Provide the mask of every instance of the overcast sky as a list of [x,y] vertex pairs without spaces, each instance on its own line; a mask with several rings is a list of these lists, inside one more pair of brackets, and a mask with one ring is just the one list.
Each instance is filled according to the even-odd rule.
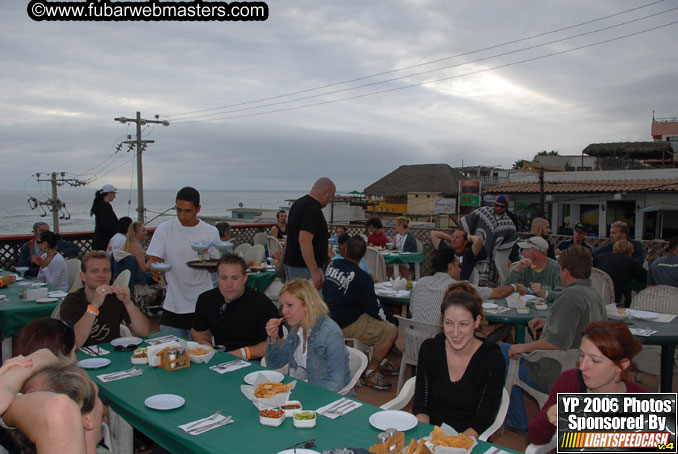
[[[36,187],[32,173],[60,171],[86,175],[93,167],[97,177],[91,187],[109,183],[129,187],[133,165],[125,148],[114,156],[115,146],[135,129],[113,121],[114,117],[158,114],[173,124],[145,128],[143,138],[157,141],[143,154],[145,187],[171,190],[188,184],[202,189],[259,189],[306,190],[318,176],[332,177],[341,191],[361,190],[403,164],[434,163],[510,166],[517,159],[529,159],[540,150],[557,150],[562,154],[577,154],[591,142],[649,141],[653,109],[658,117],[678,117],[678,24],[602,44],[590,45],[678,21],[678,0],[667,0],[589,24],[498,47],[496,46],[651,4],[651,0],[555,0],[495,1],[403,0],[269,1],[269,19],[263,22],[33,22],[26,13],[27,0],[0,1],[0,118],[1,188]],[[221,115],[198,117],[177,114],[260,100],[423,64],[419,67],[258,103],[276,105],[250,110],[256,103],[201,113]],[[584,46],[589,47],[523,63],[519,62]],[[629,21],[635,22],[602,31],[564,39]],[[319,103],[325,104],[277,112],[271,111]],[[395,78],[400,79],[355,89],[350,88]]]

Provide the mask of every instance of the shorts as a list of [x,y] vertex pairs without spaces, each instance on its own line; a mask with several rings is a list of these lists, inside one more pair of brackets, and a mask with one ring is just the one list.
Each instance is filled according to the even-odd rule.
[[391,337],[391,331],[398,328],[396,326],[388,322],[376,319],[366,314],[362,314],[357,320],[342,330],[345,338],[355,338],[366,344],[371,346],[381,344]]

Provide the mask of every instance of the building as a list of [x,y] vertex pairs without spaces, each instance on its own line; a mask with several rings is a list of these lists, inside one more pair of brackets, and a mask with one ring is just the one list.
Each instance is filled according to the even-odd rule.
[[676,155],[678,152],[678,117],[664,118],[654,118],[654,112],[653,115],[653,119],[651,129],[651,134],[654,141],[668,142],[672,148],[674,155],[674,162],[678,161],[678,157]]

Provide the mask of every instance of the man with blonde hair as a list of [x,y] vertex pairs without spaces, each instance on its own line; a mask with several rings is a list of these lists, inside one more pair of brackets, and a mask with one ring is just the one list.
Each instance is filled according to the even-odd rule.
[[627,240],[633,245],[634,249],[631,258],[643,266],[645,266],[646,252],[641,242],[630,238],[629,237],[630,230],[628,224],[622,221],[617,221],[611,224],[609,239],[610,237],[610,242],[607,244],[597,249],[593,254],[594,257],[598,256],[602,254],[612,252],[612,250],[614,243],[620,240]]

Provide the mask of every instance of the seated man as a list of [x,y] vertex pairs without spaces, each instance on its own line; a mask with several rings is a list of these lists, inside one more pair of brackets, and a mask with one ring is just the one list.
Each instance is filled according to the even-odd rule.
[[201,344],[213,346],[212,337],[214,335],[214,345],[223,345],[227,352],[245,359],[257,359],[265,356],[267,335],[265,327],[269,319],[279,317],[279,312],[271,300],[262,293],[246,286],[247,276],[247,264],[239,255],[227,254],[220,258],[217,267],[217,288],[201,293],[197,300],[191,335],[193,339]]
[[[443,248],[438,250],[433,258],[432,264],[435,274],[431,276],[427,276],[419,279],[413,289],[410,302],[410,310],[414,320],[435,324],[439,324],[441,311],[440,307],[445,293],[451,285],[461,280],[460,275],[461,268],[458,257],[452,248]],[[522,284],[518,283],[499,287],[494,289],[486,287],[473,286],[483,300],[503,298],[516,291],[522,294],[527,293],[525,288]]]
[[[338,246],[339,250],[339,254],[335,254],[333,246],[330,246],[329,254],[332,260],[344,259],[346,253],[348,240],[351,238],[349,234],[343,233],[338,236],[337,241]],[[360,260],[359,267],[369,275],[371,275],[369,266],[363,256],[363,258]]]
[[629,237],[630,230],[628,224],[622,221],[618,221],[611,224],[610,235],[609,233],[610,242],[600,247],[593,253],[594,257],[604,253],[612,252],[613,244],[619,240],[627,240],[635,247],[631,258],[637,262],[642,266],[645,266],[646,252],[641,242],[630,238]]
[[634,248],[630,242],[625,240],[619,240],[613,244],[612,252],[596,255],[593,260],[593,265],[608,274],[613,281],[615,296],[615,303],[619,304],[623,295],[625,286],[630,280],[635,280],[639,283],[644,284],[647,282],[647,271],[637,262],[631,258]]
[[523,259],[512,264],[508,275],[505,280],[505,284],[511,284],[520,283],[531,290],[536,296],[546,299],[547,302],[552,302],[556,299],[562,288],[560,273],[560,267],[556,261],[547,257],[548,249],[548,243],[542,238],[538,236],[532,236],[518,243],[519,247],[523,250]]
[[80,277],[85,285],[75,293],[71,293],[65,297],[60,307],[60,319],[73,323],[75,332],[77,348],[107,342],[120,337],[120,325],[123,321],[128,324],[134,336],[145,337],[149,334],[150,328],[149,321],[134,304],[130,297],[130,291],[127,286],[111,285],[111,267],[109,258],[107,253],[102,251],[91,251],[82,258]]
[[13,452],[19,452],[15,440],[28,439],[41,454],[85,453],[85,445],[84,432],[79,409],[75,402],[66,396],[52,392],[36,392],[25,394],[20,393],[26,380],[37,370],[56,361],[56,357],[48,349],[40,349],[27,357],[19,356],[6,360],[0,369],[0,421],[2,436],[1,445]]
[[577,223],[574,228],[573,240],[564,240],[558,244],[555,252],[559,255],[563,251],[572,246],[577,245],[583,246],[588,248],[593,253],[593,247],[584,240],[588,234],[588,230],[586,226],[581,223]]
[[356,338],[367,345],[374,346],[372,358],[361,380],[362,384],[380,390],[387,390],[392,386],[382,374],[397,375],[395,368],[386,358],[398,335],[398,330],[395,324],[386,321],[386,315],[377,298],[374,289],[374,283],[368,274],[359,268],[359,262],[363,257],[367,247],[363,238],[357,235],[348,240],[345,258],[332,261],[326,271],[322,291],[323,297],[330,310],[330,315],[342,330],[345,338]]
[[[38,241],[42,233],[50,230],[48,224],[44,222],[36,222],[33,226],[33,232],[34,238],[21,245],[19,252],[19,266],[26,266],[30,268],[23,275],[28,278],[36,278],[41,267],[32,261],[32,255],[41,256],[43,252],[38,245]],[[80,253],[80,247],[73,243],[65,240],[59,240],[57,246],[57,250],[64,258],[77,257]]]
[[219,233],[220,240],[225,242],[227,241],[231,241],[231,227],[229,223],[227,222],[220,222],[215,225]]
[[[509,357],[515,359],[520,353],[527,353],[537,350],[563,350],[579,348],[582,339],[581,332],[591,321],[607,320],[605,303],[599,290],[593,287],[590,278],[593,257],[587,248],[580,246],[573,246],[562,252],[558,261],[561,267],[560,276],[564,287],[550,308],[548,318],[535,318],[528,323],[528,327],[534,331],[544,328],[540,340],[522,344],[499,344],[506,359],[508,371]],[[553,384],[561,372],[555,360],[546,359],[531,363],[521,358],[520,363],[520,378],[534,388],[544,392]],[[518,386],[510,391],[511,395],[507,424],[518,432],[527,432],[527,419],[522,399],[522,391]]]
[[366,222],[366,227],[370,230],[370,235],[368,235],[368,245],[376,247],[380,247],[385,248],[389,240],[383,231],[383,225],[379,217],[370,217]]
[[461,280],[469,280],[477,262],[487,258],[487,254],[482,237],[468,234],[462,229],[458,229],[451,235],[438,231],[431,231],[431,238],[434,248],[438,250],[451,247],[459,258],[461,266]]
[[678,235],[670,240],[665,250],[666,254],[665,256],[658,258],[651,263],[648,273],[648,286],[657,285],[668,285],[678,287]]

